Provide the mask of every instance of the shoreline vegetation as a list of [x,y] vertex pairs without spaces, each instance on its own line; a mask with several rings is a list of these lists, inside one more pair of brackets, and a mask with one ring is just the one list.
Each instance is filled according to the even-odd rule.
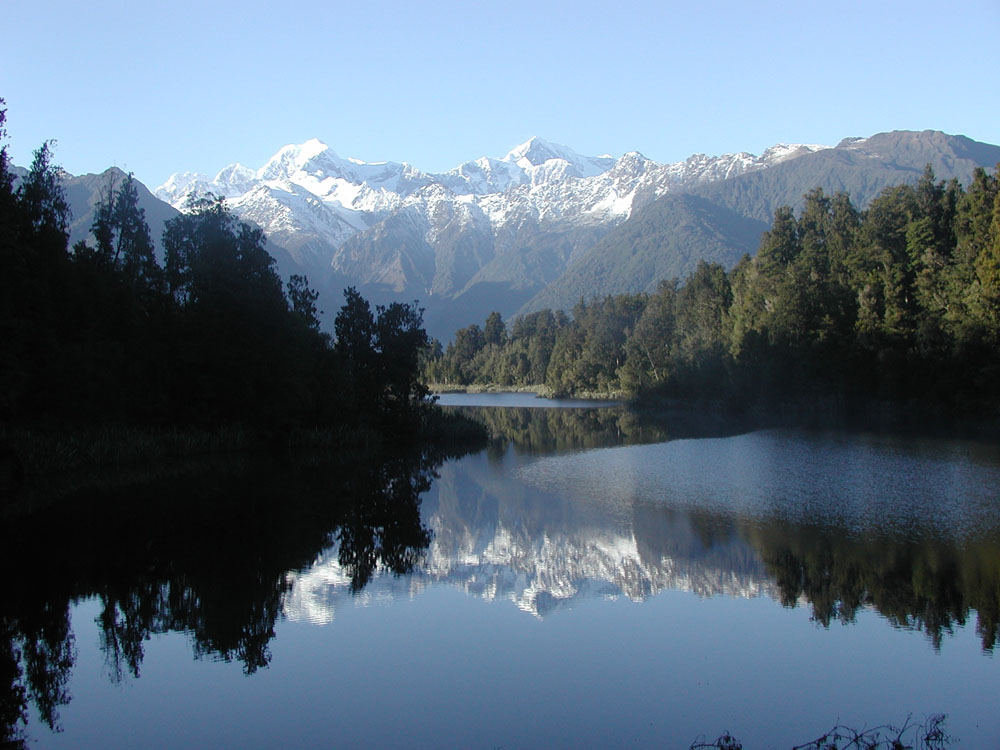
[[518,386],[480,383],[463,384],[435,383],[427,383],[428,390],[434,395],[454,393],[472,394],[489,393],[512,393],[531,394],[541,398],[553,398],[552,390],[543,384],[534,385],[530,384]]
[[[280,461],[325,455],[335,461],[396,450],[455,451],[486,440],[484,428],[433,406],[420,377],[419,362],[429,342],[417,302],[372,307],[354,288],[348,288],[331,335],[320,330],[317,294],[302,275],[281,282],[261,230],[233,217],[220,197],[193,199],[186,212],[166,222],[158,257],[132,175],[110,180],[101,192],[89,238],[68,247],[70,210],[48,142],[37,149],[30,170],[18,180],[10,169],[6,145],[0,148],[0,474],[1,506],[17,505],[21,487],[39,478],[99,471],[134,473],[188,470],[180,466],[243,454]],[[7,113],[0,99],[0,142]]]
[[548,399],[555,399],[569,397],[579,400],[588,401],[619,401],[624,403],[629,400],[627,392],[621,391],[580,391],[569,394],[557,394],[547,384],[540,384],[516,386],[482,383],[474,383],[465,385],[434,383],[428,383],[427,387],[432,394],[462,393],[467,394],[496,394],[513,393],[534,395],[539,398]]
[[[860,212],[846,195],[810,191],[798,216],[781,207],[755,258],[746,257],[730,270],[703,262],[688,279],[662,282],[654,293],[620,295],[578,304],[571,315],[546,309],[518,317],[509,328],[498,313],[458,331],[447,349],[427,337],[417,302],[373,307],[350,287],[331,334],[320,331],[316,293],[303,275],[280,281],[261,231],[235,218],[217,197],[202,198],[164,226],[162,263],[155,250],[132,176],[105,186],[88,239],[68,248],[69,208],[47,143],[37,150],[29,172],[15,184],[4,146],[0,156],[0,484],[15,488],[26,478],[236,455],[351,454],[410,444],[453,450],[487,441],[485,427],[434,405],[432,392],[531,392],[543,397],[621,401],[643,418],[734,428],[863,425],[908,429],[927,426],[996,435],[1000,415],[1000,178],[978,169],[968,187],[936,181],[929,167],[918,184],[888,188]],[[0,139],[6,114],[0,100]]]
[[424,378],[440,389],[537,390],[543,384],[549,396],[591,397],[622,396],[640,410],[701,410],[764,423],[801,419],[812,422],[928,423],[995,431],[1000,422],[1000,181],[997,171],[976,170],[968,187],[936,180],[929,166],[916,184],[887,188],[860,211],[845,192],[827,196],[820,188],[808,192],[800,213],[779,207],[755,257],[746,256],[728,271],[718,264],[701,263],[687,279],[663,281],[654,291],[579,301],[571,313],[546,309],[520,315],[508,326],[498,312],[457,332],[447,348],[436,342],[423,360]]

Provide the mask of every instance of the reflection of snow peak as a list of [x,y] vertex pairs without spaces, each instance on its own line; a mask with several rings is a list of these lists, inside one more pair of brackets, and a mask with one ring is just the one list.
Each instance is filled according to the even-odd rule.
[[[487,461],[479,456],[442,465],[423,521],[432,529],[432,541],[417,571],[408,576],[379,575],[373,578],[359,597],[350,593],[350,574],[339,565],[336,547],[325,552],[309,570],[288,575],[292,586],[284,604],[285,614],[291,619],[322,623],[333,621],[338,606],[361,606],[401,597],[412,597],[431,584],[455,585],[469,594],[490,601],[509,599],[519,608],[540,617],[576,601],[594,597],[643,600],[666,589],[690,591],[702,596],[721,594],[744,597],[776,594],[755,555],[740,541],[727,539],[707,550],[686,516],[656,518],[656,531],[633,529],[632,511],[616,503],[581,503],[538,495],[524,496],[518,493],[518,470],[506,466],[502,472],[513,483],[497,485]],[[669,537],[662,543],[656,534]]]
[[951,443],[873,435],[822,434],[774,430],[723,438],[687,440],[548,455],[471,456],[444,464],[424,501],[423,521],[432,531],[432,541],[418,570],[409,577],[376,576],[361,597],[351,597],[349,576],[338,566],[336,551],[328,551],[310,570],[288,576],[292,586],[284,607],[288,617],[327,623],[344,600],[355,606],[412,595],[433,584],[454,585],[483,600],[508,600],[538,617],[588,597],[626,597],[637,602],[670,588],[702,595],[769,596],[779,600],[778,587],[769,577],[751,539],[761,523],[832,527],[842,535],[877,533],[906,540],[915,529],[931,530],[945,538],[963,539],[1000,525],[995,490],[1000,484],[1000,468],[992,454],[983,462],[973,450]]
[[356,594],[350,593],[351,575],[338,562],[336,546],[322,554],[307,571],[286,573],[286,580],[291,586],[283,601],[283,613],[289,620],[309,622],[320,626],[334,621],[338,607],[365,607],[413,596],[427,586],[420,576],[398,577],[388,574],[375,576],[364,590]]
[[289,619],[323,625],[334,621],[338,607],[365,606],[414,596],[433,583],[458,586],[469,594],[491,601],[508,599],[525,612],[541,616],[575,601],[593,597],[616,598],[623,595],[638,602],[667,589],[689,591],[702,596],[722,595],[751,597],[763,594],[777,598],[773,586],[762,573],[745,573],[702,567],[694,561],[665,558],[652,565],[642,563],[634,540],[623,537],[595,539],[582,549],[567,539],[546,538],[526,543],[513,539],[509,531],[501,530],[481,553],[474,551],[475,539],[468,539],[469,544],[449,553],[432,543],[424,567],[409,576],[377,575],[358,596],[350,593],[350,575],[338,563],[336,549],[324,553],[308,571],[288,574],[291,590],[284,600],[284,613]]

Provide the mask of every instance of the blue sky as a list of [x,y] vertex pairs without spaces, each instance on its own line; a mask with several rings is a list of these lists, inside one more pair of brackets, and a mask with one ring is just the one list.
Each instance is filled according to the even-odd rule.
[[57,139],[56,161],[74,175],[119,165],[153,188],[174,171],[214,172],[233,161],[257,168],[281,146],[318,136],[343,157],[409,162],[424,171],[442,171],[479,156],[499,156],[534,134],[590,155],[636,150],[662,163],[693,155],[762,150],[778,142],[835,143],[842,138],[895,129],[937,129],[1000,144],[1000,90],[996,78],[996,51],[1000,42],[1000,0],[811,3],[789,2],[498,2],[247,2],[174,0],[166,2],[4,0],[0,8],[4,32],[0,95],[6,100],[10,153],[15,163],[26,165],[42,140]]

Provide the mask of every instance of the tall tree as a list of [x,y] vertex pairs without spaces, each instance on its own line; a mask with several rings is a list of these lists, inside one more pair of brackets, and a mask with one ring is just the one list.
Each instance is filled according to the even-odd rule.
[[[120,270],[127,284],[137,292],[158,292],[162,290],[164,279],[163,272],[156,260],[154,248],[144,210],[139,204],[139,195],[136,181],[131,173],[118,185],[113,171],[95,209],[95,218],[90,231],[95,239],[94,260],[100,265]],[[86,248],[80,248],[80,252],[87,252]]]
[[486,345],[502,346],[507,340],[506,327],[499,312],[494,311],[489,314],[485,322],[483,331]]
[[308,278],[306,276],[292,274],[287,283],[287,292],[292,311],[306,327],[314,331],[319,331],[320,323],[316,304],[319,294],[309,286]]
[[13,216],[14,200],[13,175],[10,170],[10,165],[7,147],[6,114],[5,102],[0,96],[0,228],[5,236],[11,228],[11,221]]
[[380,363],[379,372],[382,389],[380,400],[383,411],[398,417],[405,417],[424,401],[429,392],[419,377],[419,360],[429,341],[422,322],[422,310],[414,303],[406,304],[396,302],[384,307],[378,307],[375,325],[375,339]]
[[18,187],[16,193],[21,223],[20,228],[22,239],[31,245],[34,254],[44,264],[51,264],[57,259],[65,256],[71,216],[71,211],[62,186],[59,167],[52,163],[52,141],[48,141],[35,151],[33,161],[28,173]]

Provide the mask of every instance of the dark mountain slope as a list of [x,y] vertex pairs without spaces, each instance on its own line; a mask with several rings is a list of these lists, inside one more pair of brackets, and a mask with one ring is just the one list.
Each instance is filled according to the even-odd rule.
[[652,292],[661,280],[686,276],[694,270],[700,260],[720,263],[729,269],[743,254],[755,252],[762,234],[768,227],[767,223],[746,217],[697,195],[682,193],[666,196],[637,211],[624,225],[613,231],[570,266],[563,275],[528,302],[520,312],[528,312],[546,307],[568,309],[581,298],[589,299],[610,294]]
[[688,275],[701,259],[730,267],[745,253],[755,254],[761,232],[768,228],[776,208],[785,204],[800,209],[805,194],[818,186],[829,194],[844,190],[862,208],[887,186],[916,182],[929,163],[938,179],[969,182],[976,167],[990,168],[1000,162],[1000,147],[934,131],[893,131],[862,139],[845,139],[835,148],[810,153],[765,169],[722,181],[703,184],[685,193],[670,193],[637,210],[629,220],[613,230],[524,306],[521,313],[548,307],[569,309],[581,298],[590,299],[612,294],[652,291],[661,280]]
[[977,142],[962,136],[952,136],[936,131],[895,131],[876,135],[866,139],[845,139],[836,148],[814,152],[761,171],[751,173],[729,180],[703,185],[693,191],[715,203],[725,206],[742,215],[769,223],[777,206],[789,205],[796,209],[801,208],[804,194],[818,186],[828,193],[846,191],[861,209],[886,186],[915,182],[929,163],[938,179],[949,180],[955,178],[965,185],[969,182],[976,167],[991,167],[1000,162],[1000,147]]
[[[126,174],[115,166],[99,174],[87,174],[79,176],[69,176],[62,182],[72,214],[70,229],[70,246],[81,240],[88,239],[95,216],[96,206],[112,188],[117,189],[126,178]],[[145,217],[158,255],[162,263],[162,242],[163,226],[165,222],[179,215],[177,210],[154,196],[142,183],[137,180],[135,182],[139,197],[139,205],[145,212]]]

